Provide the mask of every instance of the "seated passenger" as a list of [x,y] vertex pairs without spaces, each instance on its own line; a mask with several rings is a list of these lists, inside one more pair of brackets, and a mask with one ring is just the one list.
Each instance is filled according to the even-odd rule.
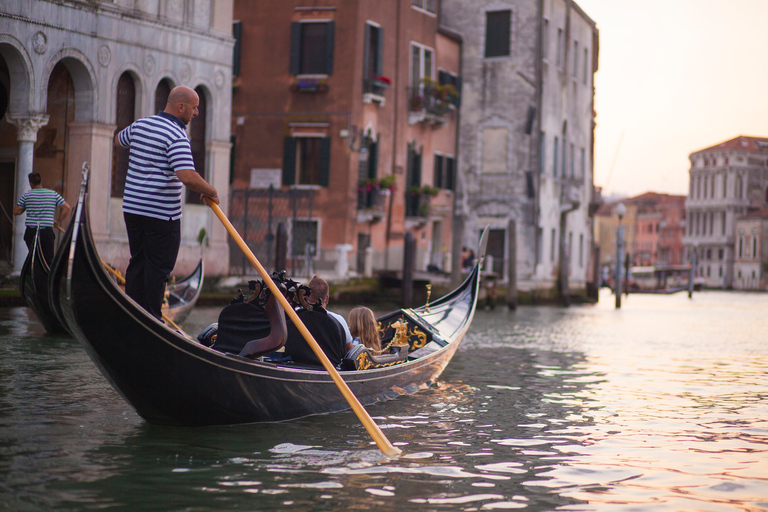
[[[307,299],[308,303],[312,305],[312,310],[301,308],[297,309],[297,314],[335,368],[339,365],[345,353],[345,333],[338,321],[328,314],[324,308],[328,301],[328,285],[326,281],[316,275],[309,283],[310,293]],[[322,365],[299,330],[290,318],[287,321],[287,340],[285,344],[285,354],[290,356],[294,362]]]
[[366,347],[377,352],[381,349],[381,343],[375,317],[372,311],[366,307],[360,306],[351,310],[349,314],[349,324],[354,344],[361,343]]

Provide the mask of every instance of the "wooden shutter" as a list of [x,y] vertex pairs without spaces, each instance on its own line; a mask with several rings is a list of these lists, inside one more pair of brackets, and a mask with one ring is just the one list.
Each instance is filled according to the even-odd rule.
[[434,154],[434,181],[435,187],[439,188],[443,188],[443,156],[439,154]]
[[366,23],[365,27],[364,36],[364,63],[363,68],[364,92],[368,86],[369,81],[374,77],[370,77],[369,68],[370,68],[369,59],[371,58],[370,53],[370,49],[371,31],[375,28],[371,25]]
[[300,73],[301,57],[301,24],[297,22],[291,22],[290,39],[290,59],[289,70],[290,74],[296,75]]
[[455,158],[451,157],[446,157],[445,168],[445,188],[450,190],[455,191]]
[[327,22],[327,34],[326,57],[326,74],[330,75],[333,71],[333,62],[334,40],[334,22]]
[[285,137],[284,140],[283,168],[282,173],[282,184],[287,186],[294,185],[296,180],[296,152],[297,140],[292,137]]
[[319,184],[326,187],[329,185],[330,163],[330,155],[331,139],[328,137],[320,139],[320,150],[319,173]]
[[368,149],[369,153],[368,166],[368,178],[376,178],[378,174],[377,170],[378,166],[378,138],[376,142],[369,144]]
[[383,28],[377,28],[378,32],[378,49],[377,47],[378,54],[376,70],[377,75],[382,76],[383,74],[383,59],[384,39]]
[[241,52],[242,26],[242,22],[236,20],[233,24],[233,36],[235,40],[233,51],[233,61],[232,72],[233,76],[237,76],[240,74]]
[[502,11],[490,11],[486,12],[486,28],[485,51],[485,57],[497,57],[510,55],[510,40],[511,10],[504,10]]

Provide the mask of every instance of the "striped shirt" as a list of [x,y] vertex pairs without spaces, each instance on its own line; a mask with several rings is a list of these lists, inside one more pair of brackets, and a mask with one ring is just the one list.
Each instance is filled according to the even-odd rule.
[[161,111],[156,115],[138,120],[119,133],[118,140],[121,146],[130,148],[128,169],[123,199],[123,212],[165,220],[176,220],[182,217],[181,193],[184,186],[176,176],[177,171],[195,169],[189,140],[186,133],[184,124],[176,117]]
[[43,188],[33,188],[23,194],[17,203],[17,207],[25,209],[26,213],[25,227],[38,227],[38,221],[41,228],[53,227],[55,213],[57,206],[63,205],[66,201],[58,193],[52,190]]

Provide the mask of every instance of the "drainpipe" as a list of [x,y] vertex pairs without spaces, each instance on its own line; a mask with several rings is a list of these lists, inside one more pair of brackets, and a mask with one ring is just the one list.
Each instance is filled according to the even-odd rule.
[[[400,27],[401,25],[400,20],[402,8],[402,0],[397,0],[396,31],[396,45],[395,50],[396,54],[394,79],[395,87],[393,87],[393,121],[392,144],[392,158],[391,171],[394,176],[397,165],[398,127],[398,115],[400,107],[399,100],[399,91],[401,87],[399,80],[400,50],[401,42]],[[387,217],[385,243],[384,268],[389,271],[389,259],[391,235],[392,214],[395,197],[393,192],[390,196]]]

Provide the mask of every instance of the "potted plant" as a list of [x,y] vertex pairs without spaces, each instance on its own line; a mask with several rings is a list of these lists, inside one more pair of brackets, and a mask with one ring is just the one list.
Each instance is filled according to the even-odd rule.
[[391,80],[388,77],[380,75],[374,75],[372,82],[372,86],[384,89],[388,88],[391,84]]
[[328,85],[325,80],[311,79],[297,79],[291,86],[291,90],[297,92],[326,92],[328,89]]

